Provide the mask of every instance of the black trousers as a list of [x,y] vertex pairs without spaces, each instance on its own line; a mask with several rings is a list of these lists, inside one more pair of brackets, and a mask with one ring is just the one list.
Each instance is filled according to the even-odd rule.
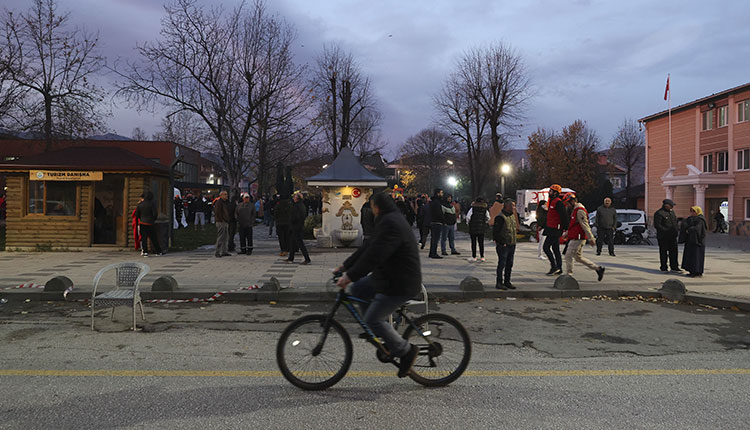
[[678,255],[678,246],[676,237],[661,237],[657,236],[660,258],[660,270],[666,271],[668,267],[667,264],[669,261],[669,267],[673,270],[679,270]]
[[298,247],[303,256],[305,261],[311,261],[303,239],[303,229],[290,229],[289,237],[290,235],[290,241],[288,246],[289,252],[288,261],[293,261],[296,250]]
[[604,242],[608,243],[608,250],[609,254],[614,254],[614,242],[613,244],[614,236],[614,230],[610,228],[611,229],[598,228],[597,231],[597,241],[596,239],[597,254],[600,253]]
[[560,250],[560,243],[559,245],[560,236],[547,235],[545,241],[543,245],[543,250],[549,261],[552,270],[562,269],[562,256]]
[[237,232],[238,228],[238,224],[235,220],[235,222],[229,222],[228,245],[228,251],[233,252],[235,251],[236,247],[234,240],[234,238]]
[[431,234],[431,238],[429,256],[432,257],[438,256],[437,249],[441,235],[442,228],[443,224],[435,223],[431,223],[430,228]]
[[477,247],[477,243],[479,247],[480,257],[484,259],[484,234],[470,234],[471,243],[472,257],[476,259],[477,253],[476,254]]
[[289,225],[276,225],[277,236],[279,241],[280,249],[283,252],[289,252]]
[[420,242],[422,245],[422,249],[426,245],[426,241],[427,237],[430,233],[430,226],[428,225],[422,224],[419,226],[420,236]]
[[141,243],[141,247],[144,253],[148,253],[148,240],[150,239],[154,249],[157,254],[162,253],[162,249],[159,242],[158,237],[158,225],[150,225],[140,224]]
[[244,226],[246,227],[239,226],[239,236],[240,246],[241,252],[245,252],[249,250],[252,251],[253,247],[253,231],[252,226]]

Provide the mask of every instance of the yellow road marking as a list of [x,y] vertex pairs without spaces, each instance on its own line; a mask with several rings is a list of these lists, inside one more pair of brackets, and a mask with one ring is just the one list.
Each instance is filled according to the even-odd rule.
[[[603,376],[680,376],[703,375],[750,375],[750,369],[737,368],[733,369],[616,369],[594,370],[515,370],[503,371],[481,370],[467,370],[463,376],[472,377],[580,377]],[[282,375],[277,371],[246,371],[186,370],[62,370],[50,369],[46,370],[24,369],[0,369],[0,376],[55,376],[78,377],[106,376],[121,377],[218,377],[251,378],[278,377]],[[393,377],[396,372],[370,371],[349,371],[347,377],[373,378],[378,377]]]

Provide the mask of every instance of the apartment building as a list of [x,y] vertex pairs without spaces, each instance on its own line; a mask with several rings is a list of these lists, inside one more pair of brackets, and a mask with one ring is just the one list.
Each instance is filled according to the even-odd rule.
[[691,205],[701,206],[712,230],[716,212],[721,211],[728,222],[730,235],[750,236],[750,82],[673,108],[671,112],[671,146],[669,111],[664,111],[641,118],[639,122],[645,126],[646,138],[646,176],[645,205],[650,217],[660,207],[663,199],[670,198],[676,202],[675,210],[678,217],[688,217]]

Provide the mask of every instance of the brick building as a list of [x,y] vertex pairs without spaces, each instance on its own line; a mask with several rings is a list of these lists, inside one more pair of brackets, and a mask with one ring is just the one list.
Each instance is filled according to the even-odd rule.
[[714,215],[724,207],[731,235],[750,236],[750,82],[673,108],[671,116],[671,150],[669,143],[669,116],[667,110],[647,116],[638,120],[646,127],[646,209],[650,217],[659,208],[664,198],[671,198],[677,204],[675,210],[678,217],[687,217],[691,206],[696,205],[702,207],[710,227],[714,227]]

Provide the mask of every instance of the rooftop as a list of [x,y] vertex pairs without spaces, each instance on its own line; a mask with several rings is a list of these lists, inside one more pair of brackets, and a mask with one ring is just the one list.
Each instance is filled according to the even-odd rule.
[[63,149],[19,158],[19,159],[0,163],[0,169],[8,170],[17,169],[71,169],[113,171],[151,171],[163,173],[168,173],[168,169],[160,164],[129,151],[115,147],[71,147]]

